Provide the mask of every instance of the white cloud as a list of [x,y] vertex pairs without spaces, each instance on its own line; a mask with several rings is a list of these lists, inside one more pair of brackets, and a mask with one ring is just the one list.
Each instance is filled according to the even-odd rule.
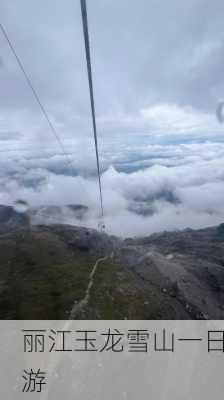
[[[123,171],[118,172],[114,167],[110,166],[102,175],[103,196],[105,212],[105,220],[108,233],[125,236],[147,235],[153,232],[167,230],[180,229],[188,227],[197,228],[222,223],[224,216],[224,143],[205,143],[201,144],[173,145],[167,146],[151,145],[144,148],[144,158],[150,158],[153,154],[157,157],[161,157],[162,163],[143,169],[139,169],[130,173]],[[44,205],[58,205],[63,207],[68,204],[84,204],[90,208],[84,221],[78,221],[68,213],[63,214],[64,222],[72,224],[79,224],[97,228],[100,210],[99,203],[99,193],[96,179],[92,177],[67,176],[46,171],[46,160],[38,161],[26,159],[26,163],[10,165],[12,169],[18,166],[15,177],[9,170],[9,175],[2,173],[0,179],[1,186],[0,203],[12,204],[18,199],[24,199],[33,207]],[[136,209],[141,209],[144,215],[136,214]],[[42,163],[42,168],[37,168],[37,165]],[[153,215],[150,215],[149,209],[153,211]],[[60,164],[60,158],[56,162]],[[129,160],[131,165],[133,160]]]
[[216,134],[224,134],[224,128],[220,125],[216,119],[216,104],[214,104],[214,114],[211,114],[194,109],[192,106],[188,106],[182,107],[174,103],[159,103],[140,109],[136,115],[122,113],[105,115],[98,118],[99,127],[102,131],[115,129],[120,130],[124,129],[129,131],[129,133],[138,131],[139,132],[157,136],[158,135],[166,137],[168,135],[179,135],[181,141],[181,135],[185,135],[199,137],[203,137],[207,135],[211,137]]

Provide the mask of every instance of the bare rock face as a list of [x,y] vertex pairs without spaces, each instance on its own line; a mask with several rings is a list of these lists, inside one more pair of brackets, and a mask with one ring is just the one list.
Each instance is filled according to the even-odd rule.
[[144,279],[152,280],[153,272],[153,268],[160,272],[161,276],[158,283],[159,285],[163,284],[163,292],[175,297],[184,307],[193,319],[224,319],[223,309],[224,299],[224,223],[216,227],[207,228],[198,230],[188,229],[176,232],[166,232],[152,235],[148,237],[138,239],[125,240],[126,244],[132,248],[134,247],[143,253],[143,257],[137,267],[133,266]]

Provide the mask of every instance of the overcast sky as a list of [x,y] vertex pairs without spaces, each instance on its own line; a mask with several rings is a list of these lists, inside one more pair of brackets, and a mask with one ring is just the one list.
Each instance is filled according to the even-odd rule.
[[[215,112],[219,100],[224,98],[224,0],[169,0],[87,0],[95,98],[101,160],[106,170],[112,165],[119,168],[123,162],[129,171],[156,165],[181,165],[183,160],[193,163],[189,156],[206,158],[213,154],[214,160],[218,154],[214,150],[215,143],[220,142],[218,150],[223,151],[224,126],[218,123]],[[6,30],[67,150],[71,154],[76,168],[95,169],[95,158],[90,113],[90,106],[79,0],[35,0],[0,0],[0,20]],[[53,170],[64,162],[61,152],[28,87],[3,36],[0,33],[0,150],[2,169],[1,176],[17,171],[16,179],[20,182],[19,174],[24,175],[24,170],[33,176],[38,174],[38,168],[43,170],[51,166]],[[205,141],[214,147],[202,148]],[[195,142],[203,144],[196,149],[193,147]],[[188,147],[179,149],[182,143],[188,143]],[[4,181],[3,187],[10,184]],[[4,192],[2,199],[7,199]]]
[[[89,20],[96,107],[100,134],[113,133],[126,134],[139,131],[151,135],[159,131],[165,134],[166,128],[174,133],[195,130],[203,135],[205,128],[215,131],[220,130],[213,118],[218,100],[224,96],[224,81],[223,77],[224,57],[224,2],[220,0],[190,0],[186,1],[172,0],[165,2],[161,0],[92,0],[87,1]],[[1,21],[7,31],[35,86],[53,121],[62,135],[71,135],[76,137],[91,133],[89,100],[79,0],[56,1],[52,0],[16,0],[12,2],[1,0],[0,5]],[[17,131],[28,136],[35,134],[51,135],[36,103],[3,37],[0,35],[1,56],[0,68],[1,96],[0,100],[1,112],[1,131]]]

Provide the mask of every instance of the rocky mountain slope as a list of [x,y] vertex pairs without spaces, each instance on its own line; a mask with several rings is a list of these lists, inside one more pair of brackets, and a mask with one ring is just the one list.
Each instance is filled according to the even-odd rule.
[[224,319],[224,225],[195,231],[189,229],[181,232],[166,232],[141,238],[123,240],[89,229],[66,225],[30,225],[26,215],[18,213],[7,207],[4,214],[2,205],[0,211],[0,319],[173,319]]

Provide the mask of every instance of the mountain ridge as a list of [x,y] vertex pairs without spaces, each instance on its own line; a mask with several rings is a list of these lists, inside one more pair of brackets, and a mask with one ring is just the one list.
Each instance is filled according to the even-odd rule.
[[[146,237],[121,239],[95,230],[77,226],[57,224],[32,226],[26,216],[17,212],[13,213],[7,208],[8,221],[2,217],[3,210],[0,206],[0,319],[68,319],[73,307],[83,300],[92,278],[87,300],[82,307],[76,307],[75,319],[224,319],[224,225],[197,230],[186,229],[182,231],[157,233]],[[90,275],[96,265],[94,276]]]

